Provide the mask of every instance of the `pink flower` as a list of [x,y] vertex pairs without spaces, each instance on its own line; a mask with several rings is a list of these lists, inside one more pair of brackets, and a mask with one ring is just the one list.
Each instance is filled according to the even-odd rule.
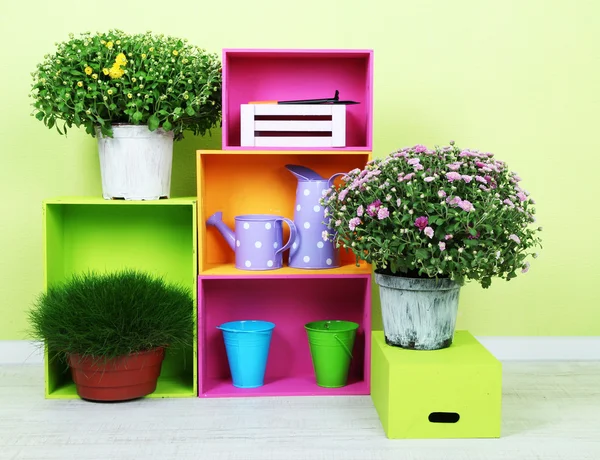
[[338,198],[339,201],[343,201],[348,193],[348,189],[344,189],[339,193]]
[[403,181],[409,181],[414,178],[415,174],[416,173],[410,173],[405,176],[404,175]]
[[416,164],[420,163],[420,159],[418,158],[412,158],[408,160],[407,159],[407,163],[412,166],[416,165]]
[[475,179],[479,182],[484,183],[482,184],[487,184],[487,180],[482,176],[478,175],[474,177],[476,178]]
[[342,224],[342,221],[340,220],[336,220],[335,222],[335,226],[338,227]]
[[515,243],[520,244],[521,242],[518,236],[514,234],[510,234],[512,235],[509,235],[509,239],[510,239],[515,242]]
[[485,163],[478,161],[477,160],[476,165],[479,168],[483,168],[487,166]]
[[446,243],[440,241],[438,244],[440,251],[444,251],[446,248]]
[[401,202],[402,202],[400,198],[399,197],[396,201],[397,206],[399,207],[401,206]]
[[360,225],[361,221],[358,217],[356,217],[349,220],[349,229],[352,231],[354,231],[357,226]]
[[522,273],[527,273],[530,267],[530,266],[529,262],[525,262],[525,263],[522,268]]
[[358,205],[360,206],[358,207],[356,212],[357,216],[361,217],[364,213],[364,209],[362,205]]
[[521,202],[525,201],[527,200],[527,196],[523,192],[519,192],[518,191],[517,196]]
[[414,225],[419,228],[420,231],[422,231],[427,227],[428,223],[428,217],[426,216],[420,216],[415,220]]
[[415,164],[417,165],[413,165],[415,166],[413,167],[414,171],[419,171],[424,169],[423,165],[419,164]]
[[322,233],[322,237],[323,241],[328,241],[328,233],[327,231],[323,231]]
[[465,200],[458,203],[458,205],[463,211],[470,212],[475,210],[475,209],[472,203],[471,203],[467,200]]
[[400,173],[399,173],[397,178],[399,182],[402,182],[404,179],[404,173],[402,172]]
[[429,176],[430,177],[426,177],[425,176],[424,181],[429,183],[430,182],[434,181],[435,179],[435,177]]
[[481,185],[480,183],[479,188],[482,190],[486,192],[490,192],[491,190],[491,189],[487,187],[482,184]]
[[454,197],[448,197],[446,200],[446,202],[452,206],[456,206],[461,204],[460,203],[462,202],[462,199],[458,196]]
[[414,151],[417,153],[422,153],[427,151],[427,148],[423,145],[417,145],[414,147]]
[[382,207],[378,210],[378,214],[377,215],[379,220],[382,220],[388,217],[389,217],[389,212],[387,208],[388,207]]
[[431,227],[427,226],[429,227],[425,227],[424,231],[425,235],[429,237],[430,239],[432,238],[434,234],[434,230]]
[[461,179],[461,175],[459,173],[455,172],[448,172],[450,173],[446,173],[446,177],[450,183],[456,180],[460,180]]
[[438,196],[441,198],[446,197],[446,192],[443,190],[439,190],[438,192]]
[[511,208],[511,209],[515,207],[512,201],[507,198],[508,199],[506,199],[502,202]]
[[376,216],[379,209],[381,205],[381,200],[377,200],[368,205],[367,209],[367,213],[372,217]]
[[447,167],[452,171],[457,171],[463,163],[461,162],[453,162],[455,163],[448,164]]
[[465,183],[470,183],[472,179],[472,176],[467,175],[463,175],[461,176]]
[[453,238],[453,235],[451,234],[446,234],[445,236],[445,240],[449,240]]

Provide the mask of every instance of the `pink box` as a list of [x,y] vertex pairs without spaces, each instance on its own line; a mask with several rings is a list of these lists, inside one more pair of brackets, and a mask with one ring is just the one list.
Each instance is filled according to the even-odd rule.
[[[338,89],[340,100],[351,100],[360,102],[360,104],[346,106],[346,138],[345,147],[319,147],[314,150],[372,150],[373,98],[373,50],[281,49],[223,49],[223,58],[222,117],[223,115],[222,149],[249,149],[241,146],[240,121],[240,105],[255,101],[314,99],[331,98]],[[286,150],[302,149],[306,147],[285,147]],[[281,150],[280,146],[271,148]],[[263,150],[270,148],[259,147]]]
[[[242,275],[220,276],[200,276],[198,284],[199,358],[199,397],[301,396],[306,395],[370,395],[371,278],[371,274],[349,275],[297,275],[286,277],[268,274],[249,278]],[[251,389],[239,389],[232,385],[222,334],[216,327],[224,322],[251,319],[275,322],[265,377],[265,383],[262,387]],[[304,325],[311,321],[335,319],[353,321],[359,324],[348,381],[346,387],[327,389],[316,385],[307,337]]]

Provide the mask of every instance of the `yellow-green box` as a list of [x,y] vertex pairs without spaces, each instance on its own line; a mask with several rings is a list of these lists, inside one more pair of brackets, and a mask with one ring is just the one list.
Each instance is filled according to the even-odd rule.
[[501,422],[502,373],[501,363],[467,331],[456,331],[453,343],[449,348],[432,351],[414,351],[386,345],[383,331],[372,331],[371,395],[387,438],[500,438]]

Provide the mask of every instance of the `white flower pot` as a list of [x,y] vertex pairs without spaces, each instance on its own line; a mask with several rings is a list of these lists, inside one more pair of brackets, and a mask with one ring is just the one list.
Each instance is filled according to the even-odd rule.
[[384,275],[379,273],[375,273],[375,278],[380,290],[380,296],[384,334],[387,345],[419,350],[435,350],[449,347],[453,340],[458,307],[460,285],[449,279],[423,279]]
[[98,145],[103,195],[104,199],[149,200],[154,200],[170,197],[173,145],[173,133],[159,129],[152,132],[144,125],[113,125],[113,138],[105,137],[97,130]]

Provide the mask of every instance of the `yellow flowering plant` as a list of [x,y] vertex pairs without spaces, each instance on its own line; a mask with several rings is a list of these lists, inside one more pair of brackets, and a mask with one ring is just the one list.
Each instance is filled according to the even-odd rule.
[[83,33],[77,38],[71,33],[68,41],[56,44],[56,52],[45,56],[43,61],[32,74],[33,115],[51,129],[55,127],[60,134],[66,134],[69,127],[84,127],[88,134],[96,136],[96,128],[105,136],[112,137],[112,126],[116,124],[147,125],[152,132],[159,128],[173,132],[175,140],[183,138],[184,129],[202,135],[221,122],[221,92],[222,76],[221,63],[218,55],[190,44],[186,40],[149,32],[142,34],[127,34],[120,30],[111,30],[106,33]]

